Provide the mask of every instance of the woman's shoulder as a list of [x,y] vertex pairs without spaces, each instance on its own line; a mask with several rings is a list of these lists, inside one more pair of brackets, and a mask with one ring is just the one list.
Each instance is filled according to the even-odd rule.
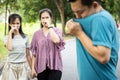
[[6,35],[5,34],[4,39],[7,39],[8,37],[8,35]]
[[38,29],[40,30],[36,30],[33,35],[34,37],[38,37],[36,36],[41,35],[42,31],[42,29]]
[[29,38],[28,34],[25,34],[25,38]]
[[42,29],[38,29],[40,30],[36,30],[34,33],[34,34],[38,34],[38,33],[42,32]]

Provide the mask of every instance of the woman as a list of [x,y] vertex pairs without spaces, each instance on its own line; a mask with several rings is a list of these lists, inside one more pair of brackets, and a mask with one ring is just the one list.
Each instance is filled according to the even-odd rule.
[[22,28],[22,19],[20,15],[16,14],[11,14],[8,19],[8,26],[9,24],[8,29],[10,30],[8,30],[9,32],[7,36],[6,35],[4,40],[5,46],[9,52],[7,61],[3,69],[2,76],[2,80],[28,80],[28,74],[27,74],[28,72],[27,59],[30,66],[31,65],[31,61],[29,47],[29,40],[28,36],[23,33]]
[[60,30],[52,26],[51,25],[52,20],[53,16],[51,10],[47,8],[40,10],[39,15],[39,16],[41,22],[41,26],[42,28],[34,33],[31,44],[31,50],[33,54],[32,59],[32,69],[31,74],[32,78],[36,76],[37,76],[38,80],[60,80],[62,75],[62,67],[61,50],[65,49],[64,48],[64,44],[65,44],[63,40],[62,33]]

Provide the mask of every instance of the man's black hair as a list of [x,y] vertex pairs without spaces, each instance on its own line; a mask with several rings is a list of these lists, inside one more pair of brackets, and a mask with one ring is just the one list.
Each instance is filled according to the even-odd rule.
[[[93,1],[97,1],[100,5],[101,0],[81,0],[82,4],[87,6],[91,6]],[[68,0],[68,2],[74,2],[78,0],[76,0]]]

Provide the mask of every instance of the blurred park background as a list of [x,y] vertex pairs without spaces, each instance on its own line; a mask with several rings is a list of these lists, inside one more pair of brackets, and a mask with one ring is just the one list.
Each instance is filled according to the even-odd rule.
[[[69,20],[69,19],[74,17],[74,15],[72,11],[71,12],[70,4],[66,1],[68,0],[0,0],[0,61],[2,61],[7,55],[7,51],[4,46],[3,41],[5,35],[7,35],[8,31],[8,30],[7,26],[8,28],[7,20],[9,15],[13,13],[17,13],[21,15],[23,20],[23,31],[27,34],[29,35],[31,41],[31,38],[34,32],[40,28],[40,24],[38,14],[40,9],[45,8],[50,8],[52,11],[54,15],[53,24],[55,26],[61,29],[63,33],[65,40],[73,37],[71,36],[70,36],[65,26],[66,21]],[[120,20],[120,10],[119,5],[120,7],[120,1],[118,0],[100,0],[102,1],[101,3],[103,7],[111,13],[116,21],[117,24],[119,24]]]

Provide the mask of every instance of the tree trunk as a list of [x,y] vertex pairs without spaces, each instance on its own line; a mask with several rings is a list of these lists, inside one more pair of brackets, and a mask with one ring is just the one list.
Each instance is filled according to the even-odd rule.
[[54,0],[55,3],[60,13],[62,25],[62,31],[64,35],[66,34],[65,31],[65,18],[64,13],[65,15],[64,10],[64,5],[63,0]]
[[55,27],[57,27],[56,22],[56,18],[54,18],[53,23]]
[[61,10],[60,16],[61,16],[62,28],[63,34],[66,34],[65,29],[65,21],[64,14],[64,10]]
[[6,35],[7,23],[7,14],[8,4],[6,4],[6,8],[5,17],[5,28],[4,35]]

